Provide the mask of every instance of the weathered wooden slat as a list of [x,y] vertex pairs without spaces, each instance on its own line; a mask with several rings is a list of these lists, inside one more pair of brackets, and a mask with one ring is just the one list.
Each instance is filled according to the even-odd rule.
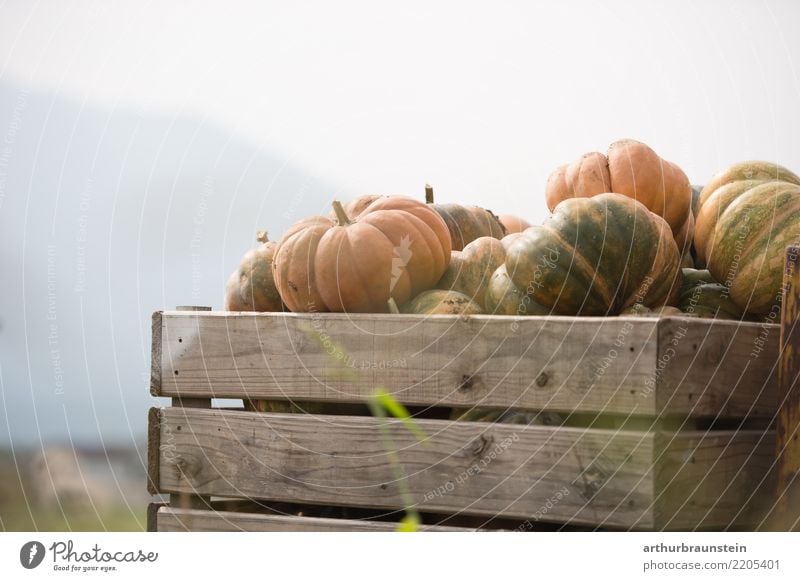
[[657,390],[656,407],[664,412],[697,416],[744,417],[773,417],[777,406],[777,365],[779,349],[779,325],[747,323],[717,320],[699,321],[688,318],[664,318],[659,321],[657,358],[654,377],[642,391]]
[[798,246],[787,247],[784,275],[781,329],[781,348],[779,392],[780,405],[777,421],[777,440],[776,444],[777,472],[775,493],[779,527],[784,530],[800,530],[800,331],[800,250]]
[[655,507],[655,519],[660,529],[692,530],[706,528],[751,528],[763,520],[762,499],[771,488],[772,480],[770,470],[773,465],[775,432],[739,430],[735,431],[684,432],[658,435],[654,463],[657,467]]
[[[162,532],[196,532],[200,531],[213,532],[245,531],[250,532],[393,532],[397,530],[398,523],[362,520],[342,519],[232,512],[222,512],[207,510],[177,509],[169,507],[160,507],[155,514],[155,530]],[[423,525],[418,529],[425,532],[468,532],[473,529],[447,526]]]
[[402,486],[406,486],[416,509],[422,512],[463,513],[590,525],[603,521],[609,526],[652,526],[652,435],[629,432],[423,420],[416,422],[431,437],[423,444],[400,423],[392,423],[388,430],[405,475],[399,480],[379,427],[380,421],[372,418],[269,414],[164,408],[158,412],[162,446],[159,492],[184,492],[225,497],[247,497],[289,502],[382,508],[406,508]]
[[[423,444],[397,421],[388,426],[390,445],[382,439],[379,419],[363,417],[261,414],[234,411],[162,408],[151,418],[159,427],[160,448],[158,492],[195,494],[341,506],[404,509],[408,497],[418,511],[506,517],[523,520],[651,530],[735,527],[748,521],[747,507],[763,484],[773,458],[774,434],[755,431],[658,433],[421,420],[416,423],[430,436]],[[404,474],[400,479],[388,449],[395,449]]]
[[[637,320],[634,324],[615,318],[584,319],[559,317],[540,318],[417,316],[314,314],[265,314],[177,313],[166,313],[161,359],[163,372],[161,396],[208,394],[220,397],[317,401],[363,402],[380,385],[405,404],[498,407],[595,411],[653,414],[655,397],[638,393],[653,370],[656,348],[656,320]],[[631,347],[612,354],[608,339],[626,333]]]
[[160,422],[162,417],[157,408],[150,408],[148,412],[148,431],[147,454],[147,489],[149,494],[154,495],[158,494],[158,488],[160,480],[161,445],[160,440],[161,429]]
[[[152,386],[157,395],[361,403],[380,385],[404,404],[499,408],[515,407],[556,411],[648,415],[668,413],[713,416],[722,414],[772,417],[777,403],[774,381],[778,349],[778,326],[694,319],[455,316],[417,316],[265,313],[164,312],[160,346],[160,383]],[[671,345],[680,334],[678,347]]]
[[157,396],[161,393],[162,367],[162,342],[163,320],[162,311],[157,311],[152,314],[151,329],[152,336],[151,345],[151,366],[150,389],[151,395]]

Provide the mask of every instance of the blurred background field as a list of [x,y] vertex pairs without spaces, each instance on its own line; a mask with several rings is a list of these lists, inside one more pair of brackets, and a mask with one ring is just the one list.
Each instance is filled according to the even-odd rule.
[[60,447],[49,447],[13,453],[7,449],[0,452],[0,531],[144,531],[146,526],[146,507],[149,499],[145,487],[144,449],[126,448],[101,450]]

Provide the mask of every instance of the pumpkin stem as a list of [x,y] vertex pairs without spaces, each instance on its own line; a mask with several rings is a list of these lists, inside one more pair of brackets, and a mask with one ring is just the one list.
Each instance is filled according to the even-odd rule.
[[265,243],[269,241],[268,237],[268,233],[265,231],[261,230],[256,232],[256,241],[260,243]]
[[338,224],[341,226],[352,224],[344,209],[340,201],[334,200],[332,204],[335,213],[337,217]]
[[396,302],[394,298],[390,297],[387,302],[389,311],[392,314],[400,314],[400,312]]
[[426,184],[425,187],[425,195],[426,203],[429,204],[433,204],[434,202],[433,188],[430,184]]

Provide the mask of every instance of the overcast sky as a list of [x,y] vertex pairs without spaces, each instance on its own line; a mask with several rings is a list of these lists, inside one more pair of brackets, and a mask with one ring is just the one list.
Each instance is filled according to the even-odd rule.
[[424,181],[432,181],[442,195],[518,212],[536,220],[544,216],[542,186],[549,172],[559,164],[620,137],[635,137],[652,145],[661,155],[682,165],[694,182],[702,182],[727,163],[756,156],[800,167],[800,117],[798,76],[800,3],[790,0],[627,2],[622,1],[450,3],[406,2],[391,10],[374,2],[95,2],[4,2],[0,22],[0,76],[103,105],[197,115],[214,121],[350,190],[417,193]]
[[729,163],[754,158],[773,160],[800,171],[800,1],[620,1],[450,3],[404,2],[391,9],[374,2],[281,3],[14,0],[0,3],[0,256],[5,284],[0,295],[0,443],[72,438],[89,442],[128,442],[143,438],[145,407],[154,404],[147,392],[151,311],[188,303],[221,306],[222,285],[260,227],[275,237],[306,213],[328,212],[331,199],[366,193],[402,193],[421,196],[425,182],[433,183],[439,200],[474,203],[539,222],[547,215],[543,192],[547,175],[557,166],[623,137],[639,138],[682,167],[697,185]]

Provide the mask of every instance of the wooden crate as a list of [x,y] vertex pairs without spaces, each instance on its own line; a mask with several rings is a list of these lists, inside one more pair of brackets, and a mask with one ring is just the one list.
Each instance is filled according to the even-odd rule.
[[[150,492],[170,495],[172,505],[154,508],[150,527],[159,530],[388,530],[410,502],[434,530],[466,530],[471,527],[533,529],[542,526],[656,530],[754,528],[761,518],[756,501],[768,494],[776,440],[768,424],[778,408],[777,371],[780,326],[683,318],[635,318],[366,315],[170,311],[153,314],[152,395],[172,398],[173,406],[150,410]],[[471,408],[536,410],[558,415],[559,426],[450,421],[450,408]],[[329,518],[283,511],[221,510],[211,499],[248,499],[301,506],[347,507],[368,512],[365,518]],[[379,386],[416,412],[415,424],[428,436],[423,442],[402,423],[357,414]],[[212,398],[290,401],[315,413],[268,413],[211,407]]]

